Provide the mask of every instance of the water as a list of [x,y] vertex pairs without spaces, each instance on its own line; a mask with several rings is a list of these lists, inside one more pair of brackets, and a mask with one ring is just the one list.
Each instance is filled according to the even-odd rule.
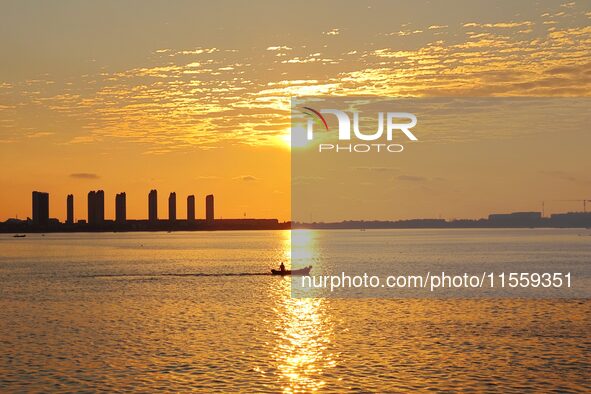
[[[423,229],[419,230],[406,229],[402,230],[342,231],[292,231],[291,258],[292,266],[302,267],[313,264],[315,268],[311,273],[317,284],[322,284],[320,278],[328,275],[339,276],[343,273],[350,278],[357,276],[359,280],[366,274],[380,280],[375,286],[346,286],[335,288],[328,286],[304,286],[300,277],[292,280],[292,295],[309,295],[329,297],[408,298],[591,298],[591,231],[583,229]],[[449,277],[470,274],[474,286],[449,287],[422,288],[385,286],[387,276],[405,276],[440,277],[443,272]],[[538,281],[524,287],[511,287],[509,278],[512,273],[519,277],[522,272],[538,276]],[[543,286],[539,279],[545,273],[547,280]],[[562,276],[553,281],[554,274]],[[500,277],[504,273],[504,287]],[[483,277],[482,286],[477,286]],[[429,285],[429,279],[423,283]]]
[[[585,300],[298,299],[290,298],[290,280],[263,274],[289,256],[290,232],[267,232],[69,234],[30,235],[23,239],[0,235],[0,392],[97,390],[114,391],[291,392],[335,392],[354,391],[399,392],[437,390],[523,392],[590,392],[591,301]],[[366,237],[395,236],[403,251],[420,238],[446,236],[448,230],[364,231]],[[472,250],[488,230],[465,230],[454,249],[459,254]],[[508,248],[532,233],[515,230],[505,241]],[[547,230],[558,236],[578,237],[577,230]],[[355,233],[327,231],[321,237],[359,236]]]

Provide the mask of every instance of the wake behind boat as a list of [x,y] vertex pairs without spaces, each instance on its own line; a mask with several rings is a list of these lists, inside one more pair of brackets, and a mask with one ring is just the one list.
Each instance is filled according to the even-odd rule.
[[273,275],[279,275],[283,276],[288,275],[297,275],[302,276],[309,275],[310,272],[313,266],[309,266],[304,268],[295,270],[284,270],[286,269],[281,270],[271,269],[272,276]]

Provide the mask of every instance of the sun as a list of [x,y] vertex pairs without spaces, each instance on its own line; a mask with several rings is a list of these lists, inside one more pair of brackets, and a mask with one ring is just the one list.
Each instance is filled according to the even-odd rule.
[[291,150],[291,129],[287,127],[279,136],[279,142],[281,147],[286,149]]

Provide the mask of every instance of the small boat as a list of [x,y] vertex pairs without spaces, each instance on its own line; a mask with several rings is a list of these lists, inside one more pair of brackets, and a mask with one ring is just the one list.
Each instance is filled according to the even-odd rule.
[[18,238],[22,238],[26,237],[26,234],[16,234],[14,235],[13,236],[13,237]]
[[279,275],[283,276],[288,275],[297,275],[302,276],[309,275],[310,272],[313,266],[309,266],[304,268],[295,270],[288,270],[280,271],[282,270],[271,269],[272,276],[273,275]]

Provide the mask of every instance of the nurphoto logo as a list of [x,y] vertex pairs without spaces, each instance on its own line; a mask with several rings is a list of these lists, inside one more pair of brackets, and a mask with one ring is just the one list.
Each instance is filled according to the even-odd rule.
[[[326,119],[323,115],[334,115],[338,122],[338,141],[351,141],[352,138],[363,141],[376,141],[383,140],[384,130],[384,117],[386,120],[386,140],[388,143],[359,143],[355,144],[351,143],[347,144],[320,143],[318,147],[318,152],[347,152],[352,153],[385,152],[398,153],[404,150],[403,145],[395,143],[390,143],[393,140],[395,133],[400,132],[407,138],[412,141],[418,141],[418,139],[410,130],[417,125],[417,117],[413,114],[405,112],[378,112],[377,121],[377,130],[370,132],[360,130],[360,117],[359,112],[352,112],[353,120],[351,123],[351,117],[345,111],[334,109],[323,109],[317,110],[310,107],[302,107],[302,112],[308,116],[306,131],[306,137],[308,141],[314,140],[314,122],[320,124],[326,131],[330,131],[328,123]],[[353,131],[353,137],[351,131],[351,124]]]

